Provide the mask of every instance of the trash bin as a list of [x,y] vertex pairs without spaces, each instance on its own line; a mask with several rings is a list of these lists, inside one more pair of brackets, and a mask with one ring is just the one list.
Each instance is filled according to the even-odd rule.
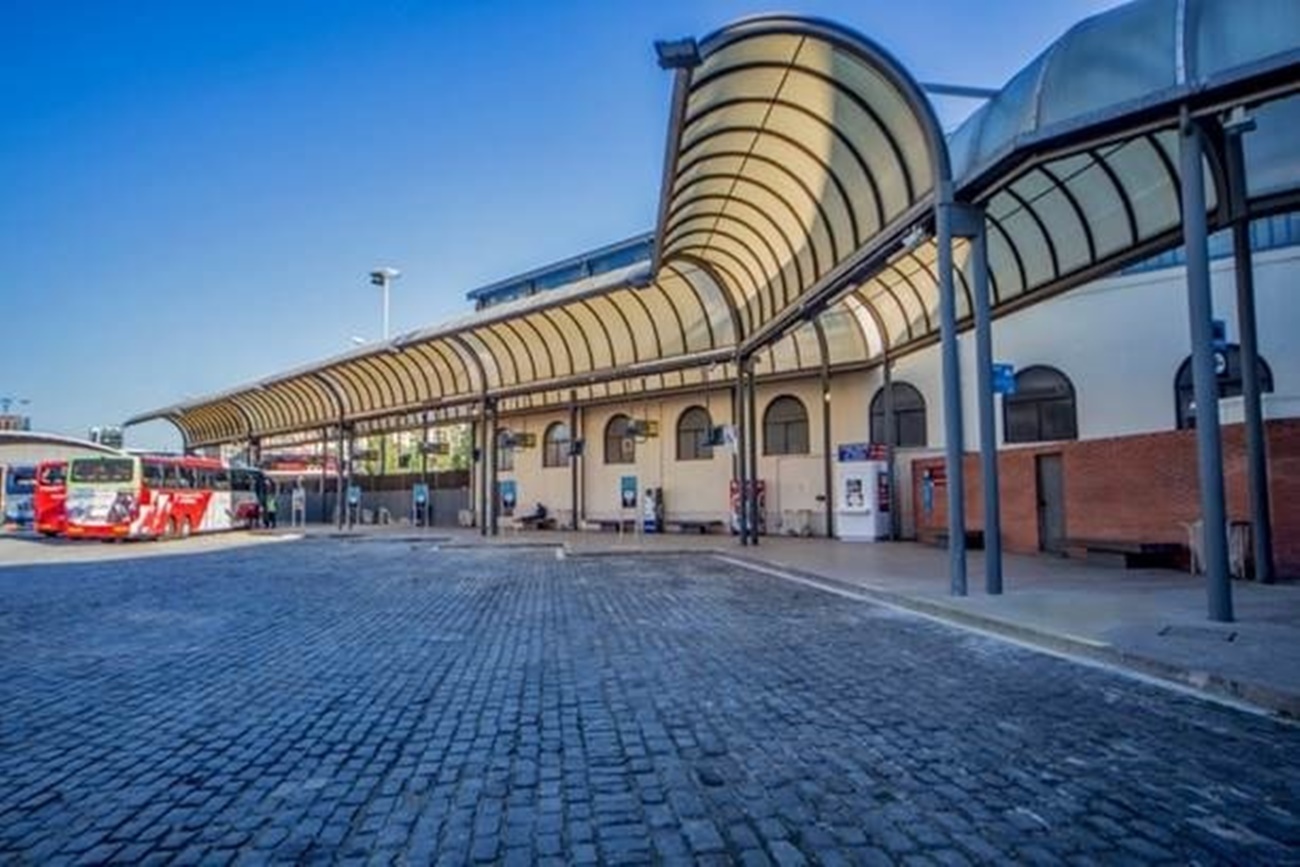
[[1228,525],[1228,554],[1230,574],[1237,579],[1244,580],[1250,577],[1253,570],[1251,560],[1252,543],[1251,526],[1250,521],[1230,521]]
[[[1248,579],[1252,573],[1251,552],[1252,548],[1251,525],[1249,521],[1229,521],[1226,526],[1227,549],[1229,573],[1232,577],[1242,580]],[[1188,537],[1188,546],[1190,554],[1190,568],[1193,575],[1205,572],[1203,520],[1184,523]]]

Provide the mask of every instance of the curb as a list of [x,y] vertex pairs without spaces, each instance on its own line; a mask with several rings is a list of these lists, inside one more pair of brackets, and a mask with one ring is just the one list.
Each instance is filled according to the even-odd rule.
[[712,550],[709,554],[769,571],[784,572],[814,584],[931,617],[941,621],[974,628],[1047,650],[1108,664],[1194,690],[1212,696],[1250,704],[1285,719],[1300,720],[1300,694],[1207,671],[1198,671],[1104,644],[1097,644],[979,614],[960,610],[937,602],[846,582],[805,570],[728,552]]

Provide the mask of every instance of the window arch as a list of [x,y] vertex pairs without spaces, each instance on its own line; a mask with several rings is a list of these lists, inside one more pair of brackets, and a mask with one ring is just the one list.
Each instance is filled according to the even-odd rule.
[[788,395],[776,397],[768,406],[764,414],[764,455],[809,454],[808,416],[804,405],[798,398]]
[[629,416],[622,414],[615,414],[606,425],[604,436],[604,463],[609,464],[634,464],[636,459],[636,444],[634,438],[627,432],[630,421]]
[[684,411],[679,417],[677,425],[677,457],[678,461],[691,460],[706,460],[713,458],[713,450],[710,441],[712,422],[710,415],[704,407],[694,406]]
[[543,450],[543,467],[546,468],[567,466],[570,448],[570,437],[568,426],[562,422],[554,422],[546,428],[544,435]]
[[1074,387],[1066,375],[1057,369],[1047,366],[1039,365],[1026,368],[1015,375],[1016,392],[1003,398],[1003,429],[1005,443],[1026,443],[1059,440],[1078,439],[1076,400]]
[[891,433],[886,431],[885,390],[883,386],[877,390],[870,403],[870,440],[874,443],[887,443],[897,447],[923,447],[927,445],[927,424],[925,400],[918,389],[906,382],[896,381],[891,384],[894,407],[894,429]]
[[[1223,351],[1216,352],[1216,379],[1219,398],[1240,396],[1243,392],[1242,373],[1242,360],[1239,344],[1228,344]],[[1178,429],[1195,428],[1194,388],[1191,356],[1189,355],[1178,368],[1175,378],[1176,424]],[[1261,355],[1256,361],[1261,393],[1271,393],[1274,388],[1271,369]]]

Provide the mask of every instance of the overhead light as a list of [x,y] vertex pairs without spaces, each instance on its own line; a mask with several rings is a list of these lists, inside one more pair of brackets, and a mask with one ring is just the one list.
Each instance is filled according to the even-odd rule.
[[912,252],[929,240],[929,235],[923,226],[918,224],[912,227],[903,237],[901,242],[903,251]]
[[690,69],[699,65],[701,61],[698,46],[694,38],[689,37],[678,40],[662,40],[654,42],[654,46],[658,59],[658,65],[663,69]]
[[1221,120],[1222,129],[1227,133],[1239,135],[1255,130],[1257,125],[1254,118],[1243,105],[1234,105]]

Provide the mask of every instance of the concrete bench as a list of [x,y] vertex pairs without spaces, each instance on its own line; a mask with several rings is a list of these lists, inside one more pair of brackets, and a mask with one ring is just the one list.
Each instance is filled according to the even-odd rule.
[[1183,568],[1186,555],[1184,546],[1177,543],[1154,543],[1131,540],[1072,538],[1065,540],[1065,547],[1083,550],[1087,562],[1126,568]]
[[[967,550],[982,550],[984,547],[984,535],[983,530],[967,530],[965,533],[965,544]],[[946,530],[935,532],[929,539],[937,547],[948,548],[949,534]]]

